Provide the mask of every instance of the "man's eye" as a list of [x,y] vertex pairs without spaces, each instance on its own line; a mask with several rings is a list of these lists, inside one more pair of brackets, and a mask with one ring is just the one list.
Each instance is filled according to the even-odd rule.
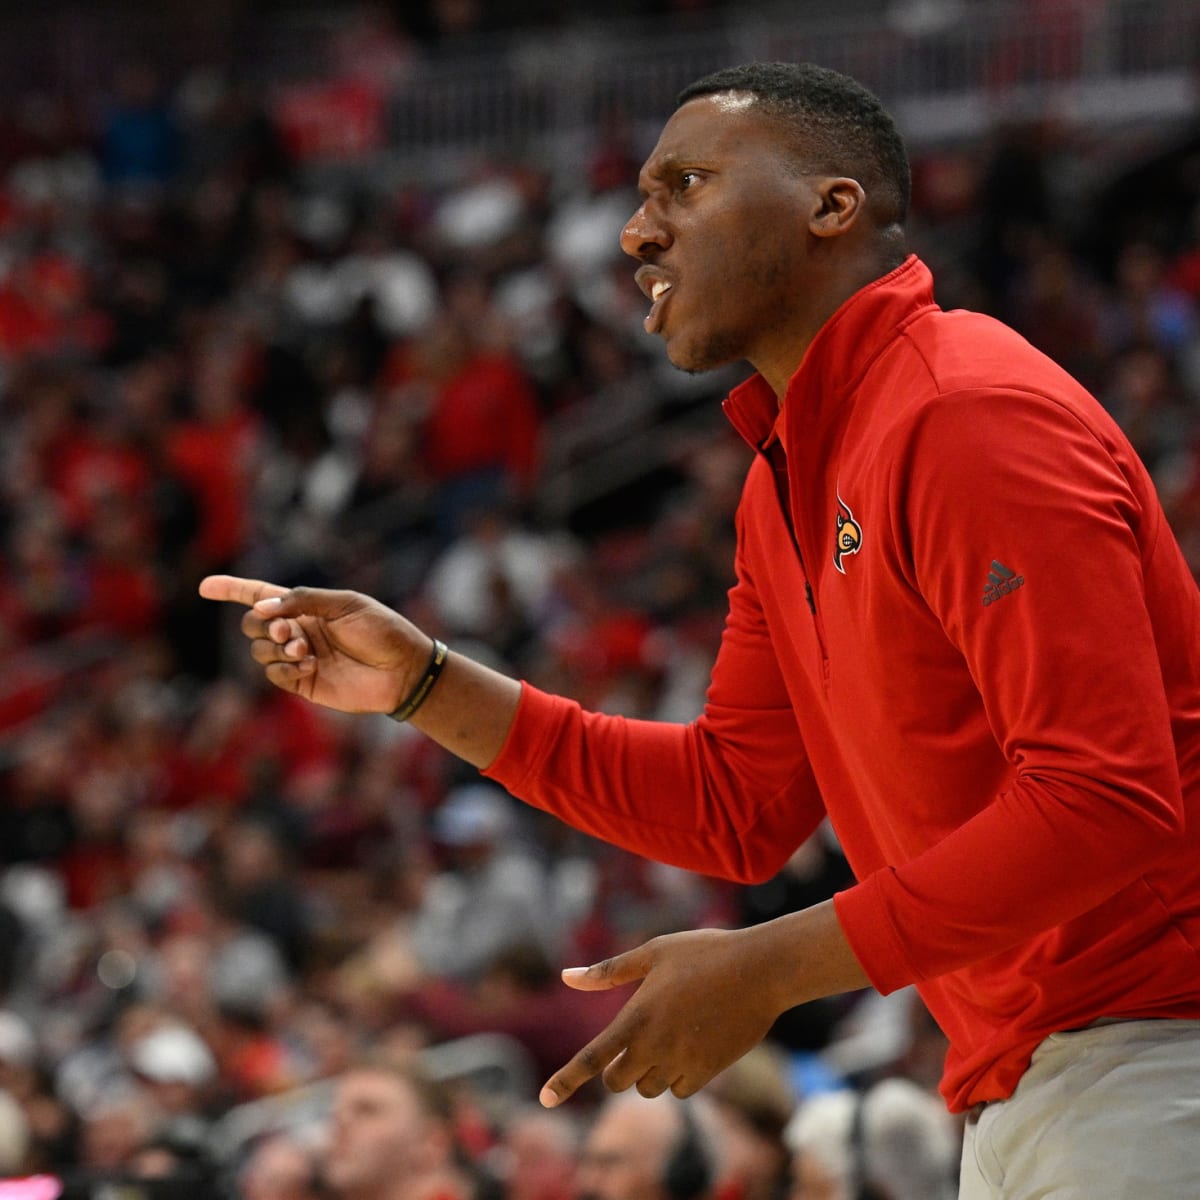
[[679,177],[679,184],[680,190],[686,190],[701,179],[699,172],[689,171],[682,171]]

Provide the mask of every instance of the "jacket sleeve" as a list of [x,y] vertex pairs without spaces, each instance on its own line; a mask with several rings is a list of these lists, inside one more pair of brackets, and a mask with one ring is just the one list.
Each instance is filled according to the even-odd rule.
[[525,683],[515,721],[501,753],[484,773],[518,797],[589,834],[657,861],[736,881],[757,881],[773,876],[825,815],[752,583],[739,550],[737,582],[730,592],[730,607],[703,714],[691,724],[654,722],[588,712],[572,701],[547,694]]
[[[836,898],[838,916],[860,961],[880,991],[929,979],[988,958],[1042,932],[1090,914],[1151,869],[1159,856],[1177,849],[1183,825],[1183,800],[1158,640],[1176,638],[1184,654],[1195,655],[1196,607],[1185,596],[1175,608],[1192,614],[1187,627],[1171,632],[1155,627],[1151,599],[1165,586],[1185,592],[1184,569],[1146,472],[1105,414],[1029,392],[948,395],[931,407],[895,460],[894,510],[911,586],[920,592],[960,653],[978,689],[996,742],[1013,768],[1012,785],[996,796],[980,796],[975,814],[945,838],[905,864],[879,870]],[[982,601],[988,563],[994,559],[1021,581],[992,603]]]

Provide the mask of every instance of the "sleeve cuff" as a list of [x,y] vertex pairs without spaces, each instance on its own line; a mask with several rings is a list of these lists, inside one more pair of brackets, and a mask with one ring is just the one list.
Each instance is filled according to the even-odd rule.
[[527,780],[538,770],[545,758],[556,732],[565,716],[564,710],[571,702],[544,692],[522,680],[521,694],[513,721],[498,755],[480,774],[499,784],[514,795],[520,795]]
[[883,868],[851,888],[834,895],[835,911],[847,941],[872,984],[881,994],[886,995],[917,981],[918,975],[908,957],[891,918],[884,895],[885,885],[894,874],[892,868]]

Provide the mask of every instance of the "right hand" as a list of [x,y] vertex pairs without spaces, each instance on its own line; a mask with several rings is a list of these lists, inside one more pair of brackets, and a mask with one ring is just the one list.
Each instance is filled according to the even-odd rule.
[[355,592],[302,587],[287,589],[269,582],[215,574],[200,581],[199,595],[212,600],[240,603],[248,608],[241,621],[241,630],[250,641],[252,658],[265,668],[266,677],[273,685],[325,706],[347,712],[393,712],[423,677],[432,649],[431,639],[405,618],[372,598]]

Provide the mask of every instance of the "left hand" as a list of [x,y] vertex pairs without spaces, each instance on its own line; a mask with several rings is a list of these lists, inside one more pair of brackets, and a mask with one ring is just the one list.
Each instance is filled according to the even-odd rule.
[[657,937],[637,948],[587,968],[572,968],[563,972],[564,983],[579,990],[602,990],[641,980],[641,984],[611,1024],[550,1078],[540,1093],[540,1102],[552,1108],[574,1094],[583,1084],[600,1073],[607,1088],[619,1092],[635,1085],[642,1096],[653,1097],[669,1090],[679,1097],[688,1097],[764,1038],[779,1013],[790,1006],[771,985],[771,968],[756,927],[742,930],[696,930]]

